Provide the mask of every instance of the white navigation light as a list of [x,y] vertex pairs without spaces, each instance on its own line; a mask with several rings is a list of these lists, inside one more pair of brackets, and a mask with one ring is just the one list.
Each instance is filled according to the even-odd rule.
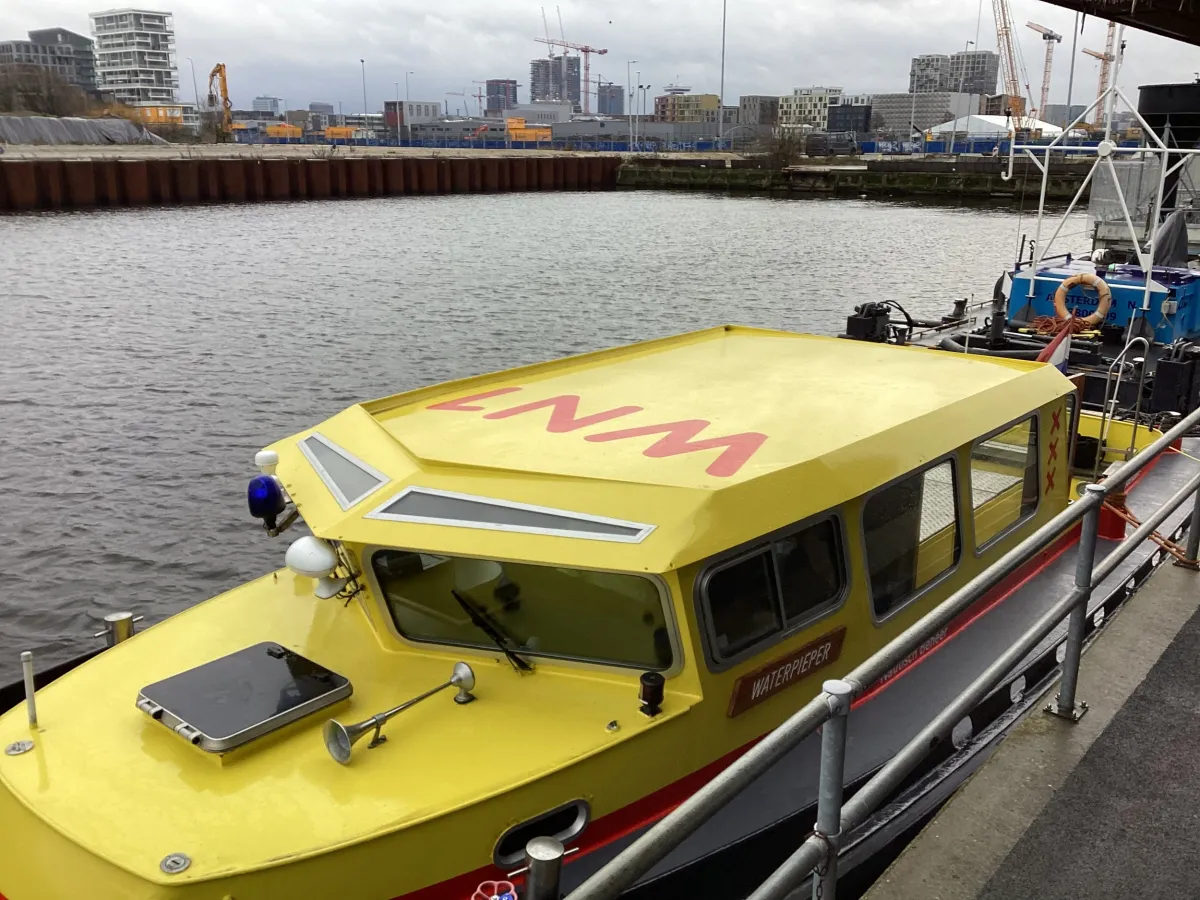
[[274,475],[279,461],[279,456],[277,452],[272,450],[260,450],[255,455],[254,463],[264,475]]
[[329,541],[310,535],[298,539],[291,544],[285,554],[285,565],[293,572],[302,576],[317,579],[317,584],[313,592],[318,598],[327,599],[337,594],[347,583],[347,578],[332,578],[339,561],[337,555]]

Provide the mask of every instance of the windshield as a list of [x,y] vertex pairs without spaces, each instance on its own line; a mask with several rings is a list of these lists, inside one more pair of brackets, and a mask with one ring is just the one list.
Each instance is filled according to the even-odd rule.
[[496,634],[509,649],[525,656],[557,657],[634,667],[645,670],[666,670],[672,665],[672,652],[662,598],[654,581],[635,575],[383,549],[372,555],[372,566],[397,629],[407,639],[497,649]]

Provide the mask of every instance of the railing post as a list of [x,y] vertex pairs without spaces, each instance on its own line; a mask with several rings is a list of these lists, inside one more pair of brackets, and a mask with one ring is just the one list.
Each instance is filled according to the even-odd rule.
[[813,882],[813,900],[835,900],[837,875],[838,853],[841,834],[841,821],[848,715],[853,688],[847,682],[835,679],[824,682],[823,689],[827,695],[832,716],[822,727],[821,756],[817,817],[814,833],[823,840],[826,857],[823,865],[817,869]]
[[526,900],[558,900],[561,896],[560,879],[564,848],[560,842],[551,837],[538,837],[530,840],[526,845],[525,854],[527,869],[525,890],[523,895]]
[[1090,483],[1085,489],[1085,496],[1095,497],[1098,501],[1086,512],[1082,521],[1074,583],[1078,599],[1069,616],[1068,631],[1062,668],[1060,691],[1055,702],[1046,707],[1046,711],[1073,722],[1079,721],[1089,708],[1086,702],[1075,700],[1083,642],[1086,630],[1087,607],[1092,591],[1092,580],[1100,515],[1103,503],[1104,487]]
[[24,651],[20,654],[25,692],[28,724],[31,729],[36,729],[38,725],[35,694],[35,677],[33,661],[33,655],[31,651]]
[[1200,552],[1200,490],[1198,490],[1193,500],[1193,507],[1188,531],[1185,556],[1185,560],[1177,560],[1175,564],[1194,570],[1200,570],[1200,562],[1197,557]]

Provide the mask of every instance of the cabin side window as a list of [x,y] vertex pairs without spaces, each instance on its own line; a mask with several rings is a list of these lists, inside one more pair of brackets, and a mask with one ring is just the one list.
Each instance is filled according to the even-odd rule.
[[1039,452],[1037,418],[1029,417],[997,434],[976,441],[971,450],[971,490],[976,548],[981,549],[1036,512],[1040,495],[1040,484],[1038,474]]
[[774,540],[765,546],[713,571],[704,582],[703,596],[711,629],[713,655],[719,660],[727,660],[781,632],[801,624],[833,608],[841,599],[846,583],[840,531],[837,519],[828,518]]
[[956,565],[960,555],[961,545],[956,498],[957,494],[955,468],[952,460],[946,460],[920,472],[908,476],[872,494],[863,505],[863,526],[873,608],[877,618],[882,618],[901,605],[918,591]]

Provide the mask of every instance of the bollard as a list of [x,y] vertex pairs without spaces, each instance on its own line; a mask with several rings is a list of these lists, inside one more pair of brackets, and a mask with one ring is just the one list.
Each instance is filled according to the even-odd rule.
[[1086,629],[1087,606],[1092,590],[1092,579],[1098,530],[1104,490],[1100,485],[1088,484],[1085,489],[1087,494],[1097,496],[1100,501],[1085,514],[1082,522],[1075,576],[1075,588],[1080,597],[1070,613],[1060,689],[1056,702],[1045,707],[1047,712],[1077,723],[1087,711],[1088,705],[1083,701],[1076,701],[1076,692],[1083,641]]
[[1185,560],[1177,560],[1175,564],[1194,570],[1200,570],[1200,562],[1197,558],[1200,551],[1200,491],[1197,491],[1193,502],[1193,506],[1187,538]]
[[21,656],[21,662],[25,689],[28,723],[31,728],[36,728],[38,724],[35,696],[35,689],[33,659],[33,654],[29,651],[22,651]]
[[837,875],[838,853],[841,834],[841,819],[848,715],[853,687],[844,681],[835,679],[824,682],[823,689],[828,696],[832,717],[822,726],[821,761],[819,779],[817,819],[814,829],[815,834],[823,839],[826,856],[824,864],[816,870],[813,882],[813,900],[835,900]]
[[525,849],[527,872],[523,900],[557,900],[561,897],[560,880],[564,846],[552,837],[537,837],[528,842]]
[[131,612],[122,611],[104,615],[105,630],[94,634],[95,638],[105,637],[107,647],[112,647],[132,637],[135,633],[134,624],[143,620],[142,616],[134,616]]

